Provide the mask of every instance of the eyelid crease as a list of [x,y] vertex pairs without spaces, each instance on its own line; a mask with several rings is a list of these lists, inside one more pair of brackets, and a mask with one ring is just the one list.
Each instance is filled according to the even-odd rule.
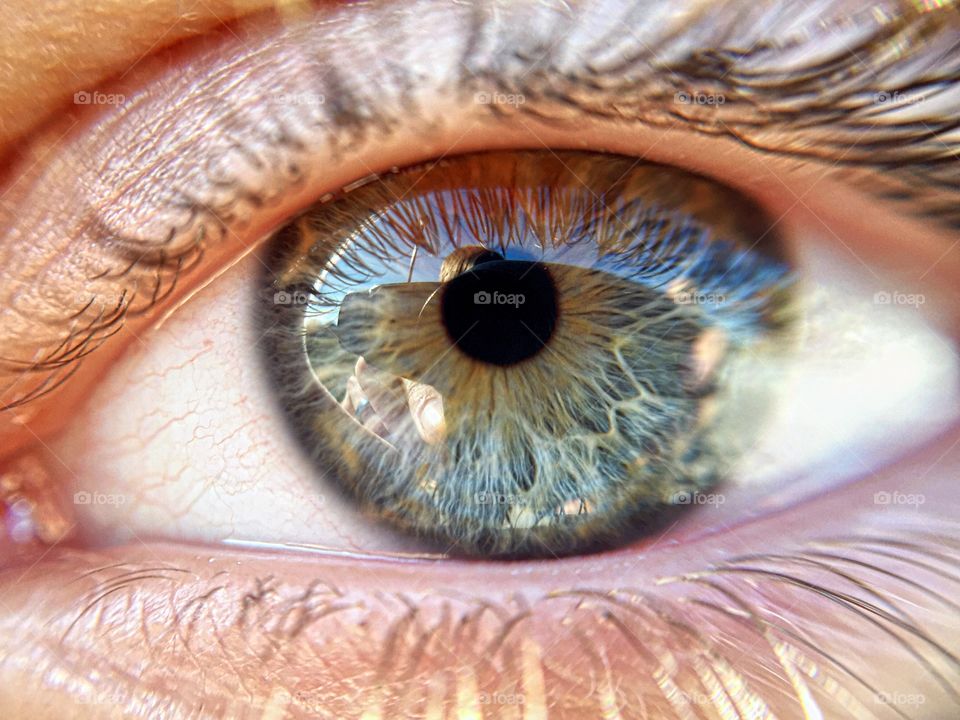
[[[82,211],[63,231],[84,236],[90,247],[105,248],[72,263],[75,279],[96,290],[63,298],[41,285],[20,294],[20,305],[3,313],[20,338],[50,338],[18,344],[36,351],[3,358],[11,383],[5,388],[3,408],[19,408],[52,390],[89,354],[120,328],[127,316],[146,313],[172,291],[187,262],[199,267],[205,253],[286,192],[307,182],[307,159],[325,145],[335,165],[344,154],[369,145],[373,134],[396,135],[401,112],[424,132],[444,109],[436,106],[433,87],[452,88],[457,101],[482,88],[526,98],[516,109],[494,104],[472,110],[502,120],[525,117],[570,118],[569,113],[604,115],[655,126],[678,121],[701,133],[730,135],[769,152],[795,156],[803,152],[811,107],[795,102],[837,73],[850,75],[853,84],[833,100],[858,97],[897,68],[887,54],[875,73],[852,73],[856,59],[844,54],[832,64],[803,71],[794,66],[778,85],[763,90],[772,103],[767,110],[756,101],[758,91],[740,78],[729,50],[691,52],[690,38],[705,44],[744,19],[728,19],[717,28],[718,15],[731,7],[702,5],[688,29],[653,45],[662,64],[653,63],[643,41],[602,16],[602,2],[572,11],[527,4],[487,13],[479,8],[431,8],[424,18],[373,5],[364,16],[351,7],[331,11],[330,24],[293,26],[278,33],[300,49],[281,51],[278,62],[308,71],[276,83],[276,89],[325,98],[323,104],[283,106],[283,112],[259,113],[242,103],[251,99],[236,83],[193,106],[180,101],[177,117],[202,123],[208,132],[188,139],[196,144],[189,161],[204,167],[188,169],[164,160],[163,146],[144,144],[137,118],[151,117],[149,128],[164,127],[149,94],[136,95],[122,113],[104,116],[96,138],[111,127],[120,132],[115,147],[138,147],[137,163],[119,169],[112,154],[103,167],[68,157],[59,166],[61,172],[78,174]],[[436,18],[456,19],[465,38],[459,65],[438,81],[419,84],[428,57],[421,52],[401,71],[393,57],[413,52],[423,25]],[[909,4],[889,3],[890,14],[877,21],[871,40],[885,47],[917,37],[943,41],[958,22],[952,6],[922,14]],[[912,181],[898,183],[899,192],[933,199],[947,223],[953,222],[950,200],[959,188],[954,165],[914,163],[899,171]],[[363,77],[340,65],[336,47],[317,40],[336,32],[338,22],[350,42],[386,23],[394,30],[392,56],[375,47],[364,47]],[[942,154],[952,126],[934,123],[907,136],[916,143],[901,161]],[[711,82],[733,96],[717,113],[675,103],[675,92],[704,92]],[[940,78],[955,82],[956,66],[917,63],[916,85]],[[61,306],[60,320],[42,329],[29,320],[40,296],[40,307]],[[904,142],[904,125],[884,123],[871,142]],[[545,34],[575,26],[567,43],[536,53]],[[763,21],[776,28],[774,10],[764,5],[747,32],[763,38]],[[235,62],[251,73],[262,70],[261,52],[242,50]],[[763,130],[763,143],[752,142],[741,130],[759,127],[775,119],[776,131]],[[777,42],[757,45],[772,56],[768,76],[776,78]],[[574,44],[586,35],[597,58],[583,57]],[[648,6],[638,3],[612,19],[628,21]],[[78,153],[95,153],[94,137],[79,140]],[[7,243],[37,234],[21,227],[8,234]],[[222,79],[196,71],[210,90]],[[232,128],[223,135],[208,131],[219,124]],[[871,164],[871,155],[844,160]],[[42,183],[26,198],[44,196]],[[611,65],[610,47],[615,48],[619,64]],[[702,65],[705,56],[727,63]],[[537,28],[535,33],[516,33],[518,27]],[[24,370],[39,380],[24,383]],[[649,33],[650,23],[631,26]],[[372,77],[388,78],[375,88]],[[792,28],[796,38],[808,28]]]

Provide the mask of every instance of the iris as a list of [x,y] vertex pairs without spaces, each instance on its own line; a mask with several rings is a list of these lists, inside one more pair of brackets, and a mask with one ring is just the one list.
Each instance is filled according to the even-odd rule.
[[371,516],[449,551],[490,556],[557,556],[614,546],[651,532],[689,506],[687,498],[720,485],[764,418],[764,383],[742,383],[742,363],[790,349],[795,274],[778,238],[762,232],[763,215],[736,192],[696,175],[623,157],[591,153],[511,152],[470,155],[388,174],[310,209],[279,232],[270,247],[261,310],[264,358],[280,403],[305,451]]

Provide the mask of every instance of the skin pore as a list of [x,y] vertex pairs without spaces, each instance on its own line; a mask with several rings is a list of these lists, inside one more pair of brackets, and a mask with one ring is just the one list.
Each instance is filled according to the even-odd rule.
[[[959,429],[955,426],[854,483],[746,522],[677,528],[669,537],[599,556],[531,563],[457,562],[422,556],[389,538],[331,495],[316,509],[314,543],[342,551],[311,552],[180,542],[162,532],[189,513],[197,485],[228,497],[238,485],[268,482],[250,468],[278,468],[260,499],[276,525],[294,522],[277,508],[310,503],[314,487],[271,414],[267,390],[246,379],[252,354],[242,310],[257,264],[256,245],[277,224],[331,190],[375,172],[469,150],[582,147],[632,154],[709,175],[755,198],[793,234],[812,226],[809,243],[836,247],[901,293],[923,292],[930,322],[952,340],[958,330],[960,255],[954,248],[956,231],[930,211],[957,199],[949,134],[912,137],[917,159],[879,167],[839,160],[860,153],[854,140],[827,152],[837,122],[819,136],[790,115],[768,134],[753,132],[745,109],[731,100],[723,128],[685,105],[661,116],[622,94],[617,114],[595,96],[550,85],[591,28],[604,35],[600,10],[543,66],[510,67],[511,27],[542,28],[564,16],[565,7],[529,9],[542,22],[474,18],[466,7],[434,2],[396,15],[377,9],[249,2],[157,2],[131,13],[128,3],[6,3],[0,140],[6,161],[0,212],[0,345],[4,359],[56,358],[67,316],[104,324],[79,369],[31,374],[8,362],[0,371],[5,409],[0,418],[0,479],[18,479],[62,525],[43,542],[3,545],[0,587],[0,717],[329,717],[333,718],[850,717],[945,717],[960,705],[956,592]],[[443,91],[492,76],[495,70],[513,78],[501,91],[527,91],[531,105],[521,114],[477,106],[472,85],[452,99]],[[90,512],[65,505],[59,487],[125,494],[131,502]],[[737,24],[787,34],[804,24],[764,5]],[[620,73],[613,51],[594,60],[603,77],[659,91],[641,70]],[[240,444],[221,444],[222,467],[201,452],[204,427],[239,433]],[[878,118],[861,132],[878,154],[898,137],[888,119]],[[881,493],[923,494],[923,505],[877,507],[872,498]],[[172,448],[189,443],[160,428],[188,429],[191,468],[171,466]],[[98,90],[131,102],[77,106],[73,94]],[[156,437],[133,431],[145,408],[162,413]],[[692,2],[686,29],[718,22]],[[302,147],[268,123],[277,116],[293,125]],[[410,74],[389,75],[387,43]],[[175,508],[158,508],[162,488],[177,487]],[[421,37],[435,23],[445,29],[428,48]],[[827,153],[826,161],[804,161],[811,147]],[[878,175],[897,197],[877,197]],[[826,3],[833,17],[858,7]],[[872,16],[909,11],[887,3]],[[206,227],[202,254],[189,242]],[[742,7],[716,3],[717,18]],[[132,255],[154,262],[128,271]],[[576,106],[576,132],[563,122]],[[175,408],[178,394],[198,399]],[[118,307],[123,323],[107,322]]]

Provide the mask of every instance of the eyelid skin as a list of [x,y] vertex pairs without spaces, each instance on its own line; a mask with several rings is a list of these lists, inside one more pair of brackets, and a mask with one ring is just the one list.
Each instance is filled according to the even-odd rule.
[[[518,114],[475,99],[490,73],[520,77],[543,72],[538,62],[500,68],[501,43],[537,43],[537,38],[518,38],[507,30],[508,17],[426,2],[421,15],[372,6],[367,13],[329,9],[329,25],[306,21],[235,28],[144,62],[107,93],[128,98],[122,105],[89,107],[36,137],[7,191],[0,221],[8,229],[0,247],[2,266],[19,268],[19,278],[4,278],[0,332],[3,347],[17,348],[17,356],[4,358],[3,403],[12,410],[0,430],[7,451],[55,429],[56,418],[42,410],[45,394],[62,410],[80,399],[82,382],[67,375],[94,376],[147,326],[259,239],[280,220],[326,192],[367,173],[455,152],[501,147],[594,146],[717,175],[733,185],[765,193],[773,216],[807,214],[813,222],[837,220],[836,236],[857,252],[880,254],[905,233],[916,235],[916,260],[931,283],[940,282],[960,260],[944,252],[944,233],[882,208],[858,191],[825,176],[831,168],[760,156],[735,143],[688,130],[703,123],[687,118],[668,129],[598,117],[578,118],[576,141],[562,121],[542,122],[537,112],[551,110],[533,95]],[[612,31],[601,6],[584,6],[573,19],[587,23],[571,38],[597,53],[596,41]],[[510,9],[518,23],[570,22],[564,11],[533,4]],[[870,244],[858,248],[848,209],[871,202]],[[357,38],[375,37],[380,24],[396,20],[389,50]],[[417,38],[433,22],[449,29],[445,43],[422,44]],[[576,56],[573,46],[550,50],[553,63],[569,69]],[[663,56],[681,59],[689,49],[675,42]],[[948,31],[951,15],[932,15]],[[357,55],[337,52],[355,41]],[[758,24],[771,14],[769,6],[755,18]],[[343,64],[347,55],[363,70]],[[803,37],[791,24],[788,37]],[[712,15],[697,16],[706,27]]]
[[[0,147],[21,137],[63,104],[71,102],[74,93],[93,90],[114,74],[127,75],[149,54],[186,38],[199,35],[249,13],[274,6],[273,0],[209,0],[192,2],[181,0],[158,0],[138,6],[138,21],[132,24],[126,16],[130,6],[126,0],[97,0],[79,3],[39,3],[28,0],[9,0],[0,6],[0,25],[5,29],[0,41],[0,52],[5,70],[0,79],[0,95],[5,101],[0,110]],[[38,56],[50,57],[52,61],[39,64],[35,62]],[[104,38],[107,42],[90,43],[91,37]]]

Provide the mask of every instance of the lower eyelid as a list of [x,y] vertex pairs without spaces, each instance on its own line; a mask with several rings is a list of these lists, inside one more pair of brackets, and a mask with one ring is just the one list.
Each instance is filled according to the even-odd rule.
[[[135,655],[140,647],[160,647],[179,630],[186,638],[183,654],[157,656],[178,664],[222,657],[225,645],[233,654],[216,677],[230,687],[209,692],[231,698],[240,682],[233,669],[272,659],[288,666],[271,678],[278,684],[295,670],[296,684],[259,686],[260,679],[243,677],[250,693],[265,703],[315,703],[317,687],[328,687],[332,698],[344,695],[329,685],[340,666],[317,663],[327,646],[341,648],[345,636],[359,643],[347,646],[362,682],[401,689],[418,642],[437,632],[447,591],[452,618],[479,616],[436,646],[436,664],[456,668],[444,649],[452,646],[464,670],[445,677],[449,703],[459,702],[452,688],[477,687],[476,697],[516,698],[525,670],[517,658],[541,656],[548,700],[571,693],[592,708],[603,699],[566,682],[588,657],[597,669],[591,680],[609,677],[611,688],[633,688],[649,706],[673,713],[677,693],[704,703],[722,702],[708,692],[715,675],[741,703],[747,698],[734,687],[742,676],[760,698],[796,707],[784,662],[825,708],[833,707],[814,686],[825,672],[872,710],[875,700],[843,669],[830,664],[828,655],[887,691],[909,695],[921,687],[930,709],[949,701],[900,644],[890,641],[887,630],[903,634],[909,647],[931,661],[943,676],[952,678],[949,660],[929,641],[951,636],[934,630],[949,622],[950,576],[937,577],[936,569],[953,567],[959,562],[951,540],[956,503],[952,477],[957,462],[956,429],[917,455],[867,480],[768,519],[733,527],[703,538],[681,532],[661,548],[629,549],[605,557],[543,565],[406,565],[281,553],[273,556],[155,546],[67,556],[66,581],[120,561],[131,566],[109,569],[69,585],[41,619],[59,634],[90,605],[69,637],[78,643],[107,642]],[[737,612],[736,598],[758,611],[787,639],[778,658],[752,622]],[[318,579],[347,592],[347,605],[357,602],[378,608],[364,628],[354,607],[328,614],[323,582],[310,589]],[[923,493],[923,509],[898,505],[877,509],[874,492]],[[417,689],[402,697],[369,695],[372,703],[418,702],[427,665],[412,672]],[[823,551],[879,565],[898,577],[871,572],[848,562],[824,562]],[[493,674],[478,658],[500,657],[476,652],[476,648],[502,647],[505,658]],[[876,652],[852,654],[847,635],[869,640]],[[889,608],[891,601],[907,613],[917,632],[905,631]],[[684,672],[657,686],[657,672],[673,662]],[[901,675],[876,680],[886,654]],[[272,595],[256,583],[273,575],[282,592]],[[370,629],[397,631],[396,640],[369,635]],[[36,603],[26,583],[17,602]],[[265,602],[272,610],[250,620],[250,613]],[[842,594],[863,599],[878,611],[845,600]],[[791,634],[818,638],[811,649]],[[140,620],[145,617],[150,641],[144,642]],[[42,582],[48,588],[56,587],[53,571]],[[914,668],[919,676],[904,677],[902,667]],[[666,646],[653,653],[651,637]],[[718,651],[707,658],[702,642]],[[104,624],[103,618],[116,618],[120,627]],[[635,702],[613,692],[619,703]],[[703,660],[698,674],[693,657]]]
[[[882,697],[912,698],[928,711],[949,707],[954,698],[936,678],[950,682],[959,671],[949,655],[949,599],[956,580],[940,573],[960,563],[957,544],[942,541],[956,526],[926,521],[925,536],[907,529],[911,521],[901,516],[903,528],[851,533],[832,543],[776,542],[784,549],[708,563],[696,557],[680,576],[619,586],[593,572],[548,573],[538,580],[538,569],[519,578],[510,567],[486,565],[453,572],[443,566],[399,565],[329,559],[305,563],[297,558],[223,552],[195,553],[164,545],[89,552],[54,550],[6,592],[4,687],[31,687],[43,695],[12,698],[0,691],[0,709],[18,701],[20,709],[63,693],[60,708],[75,703],[115,704],[130,709],[157,702],[185,713],[199,705],[228,716],[254,707],[333,713],[338,717],[407,716],[431,702],[461,711],[496,704],[552,709],[550,717],[593,717],[605,707],[628,712],[644,706],[657,717],[681,716],[682,707],[719,712],[728,706],[760,718],[764,707],[784,718],[799,714],[800,698],[816,704],[827,718],[864,709],[882,713]],[[198,667],[204,682],[167,681],[171,668]],[[610,566],[611,577],[623,577],[622,559]],[[140,667],[139,680],[132,684],[125,667]],[[884,566],[887,574],[868,571],[867,564]],[[24,681],[40,667],[44,677]]]
[[[130,564],[75,581],[40,616],[53,644],[78,616],[64,649],[45,658],[63,678],[65,664],[88,668],[105,652],[99,643],[112,642],[112,653],[151,668],[146,682],[161,694],[170,668],[202,663],[207,669],[208,706],[228,708],[254,702],[312,709],[318,701],[318,688],[327,688],[324,703],[346,696],[354,703],[342,712],[422,701],[424,678],[440,665],[446,703],[469,702],[486,710],[479,698],[537,703],[541,674],[546,701],[570,708],[568,718],[587,717],[611,695],[625,713],[642,703],[668,717],[689,701],[702,709],[770,702],[784,716],[799,715],[791,671],[831,718],[835,707],[863,707],[883,718],[879,692],[925,701],[924,711],[950,706],[951,699],[910,652],[917,652],[949,681],[957,673],[936,640],[949,652],[951,580],[919,569],[919,561],[952,573],[959,562],[952,544],[956,501],[949,475],[957,462],[953,434],[873,479],[769,520],[704,538],[676,536],[677,546],[612,554],[608,560],[561,564],[543,574],[533,566],[504,567],[495,581],[484,575],[491,567],[410,565],[407,575],[379,564],[333,568],[324,559],[270,557],[178,548],[69,554],[66,570],[42,563],[34,572],[50,574],[5,599],[32,609],[37,598],[85,572],[121,562]],[[383,633],[396,630],[393,642],[382,633],[343,663],[356,663],[355,688],[391,687],[411,692],[361,693],[362,701],[340,689],[338,665],[318,660],[344,646],[342,638],[368,639],[371,626]],[[144,688],[69,675],[61,687],[107,702],[131,702]],[[915,507],[876,508],[873,492],[924,493],[922,528]],[[365,604],[376,609],[363,627],[356,607],[331,612],[320,579],[347,592],[346,604]],[[876,563],[910,583],[843,562],[828,562],[832,571],[812,564],[826,548],[847,558]],[[475,617],[437,640],[446,593],[439,589],[420,600],[425,587],[448,588],[451,621]],[[264,591],[270,610],[250,620],[260,586],[273,573],[280,589],[277,595]],[[142,659],[144,622],[153,648],[172,642],[179,649]],[[831,688],[816,685],[824,676],[836,681],[833,692],[855,694],[859,706],[828,698]],[[737,600],[776,627],[766,638]],[[169,702],[199,703],[189,687]],[[851,670],[880,689],[872,694],[850,676]],[[915,670],[916,676],[883,672],[887,666]],[[261,686],[260,669],[265,657],[271,682]],[[867,539],[867,549],[852,550],[850,537]],[[22,617],[16,614],[9,638],[18,639]],[[826,546],[816,541],[836,536],[849,539]],[[732,558],[761,549],[766,557]],[[16,657],[12,666],[33,667],[26,658]],[[415,658],[423,658],[421,667],[405,675]],[[771,648],[771,638],[781,639],[779,656]],[[755,696],[736,688],[744,679]],[[590,684],[581,683],[589,659]],[[894,553],[905,560],[896,561],[875,551]],[[259,668],[251,677],[235,668]],[[898,622],[905,611],[908,629]]]

